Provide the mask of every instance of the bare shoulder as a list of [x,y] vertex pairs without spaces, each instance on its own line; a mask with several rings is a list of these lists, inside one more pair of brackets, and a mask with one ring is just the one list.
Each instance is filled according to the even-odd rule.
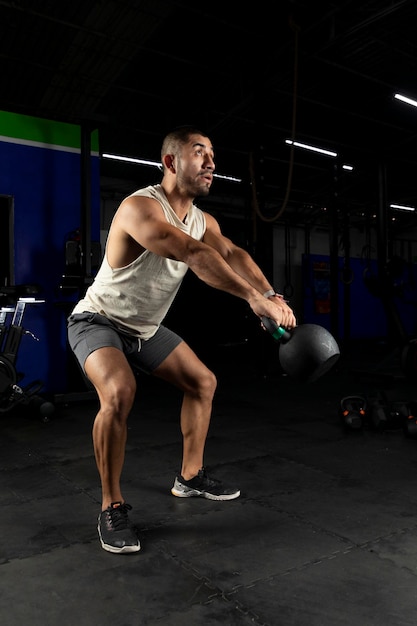
[[226,259],[236,248],[232,241],[222,233],[219,223],[214,217],[206,213],[205,212],[206,222],[206,230],[202,241],[214,248],[220,253],[222,257]]
[[144,196],[133,196],[133,195],[124,199],[117,210],[115,216],[115,221],[121,225],[126,224],[130,225],[148,220],[163,220],[163,212],[158,200]]
[[111,267],[118,268],[126,266],[140,256],[147,247],[147,232],[151,224],[163,219],[162,209],[156,200],[142,196],[129,196],[122,201],[115,214],[109,232],[107,246],[107,258]]
[[163,257],[178,260],[186,259],[190,252],[201,244],[180,229],[169,223],[159,202],[151,198],[139,196],[130,196],[121,203],[114,217],[109,234],[107,248],[108,263],[114,268],[124,266],[132,262],[146,250]]
[[219,245],[225,245],[220,242],[227,240],[222,233],[221,228],[217,220],[210,214],[204,213],[205,218],[206,222],[206,229],[203,238],[203,242],[219,250]]
[[204,212],[204,216],[206,221],[206,228],[211,231],[216,232],[221,235],[221,230],[218,222],[211,214]]

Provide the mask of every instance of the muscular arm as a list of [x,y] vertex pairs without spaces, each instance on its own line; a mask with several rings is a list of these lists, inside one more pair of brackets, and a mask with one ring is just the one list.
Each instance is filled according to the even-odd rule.
[[[255,287],[257,279],[261,288],[264,284],[266,291],[269,287],[268,282],[246,252],[237,247],[233,254],[225,254],[228,240],[221,235],[213,233],[201,243],[167,222],[160,206],[155,200],[143,197],[130,197],[121,204],[115,216],[109,235],[107,250],[108,263],[113,267],[120,267],[132,262],[145,248],[161,256],[184,262],[200,279],[210,286],[229,293],[247,301],[256,315],[272,317],[281,325],[291,327],[296,324],[290,308],[273,302],[279,299],[268,300],[262,296],[260,289]],[[224,239],[224,250],[219,244]],[[208,215],[210,227],[212,218]]]
[[218,250],[221,255],[232,269],[249,283],[262,294],[271,289],[270,284],[259,267],[252,258],[247,251],[233,243],[232,241],[223,235],[217,222],[212,216],[205,214],[207,223],[207,229],[204,238],[204,242]]
[[[242,277],[250,284],[262,294],[272,290],[271,285],[260,268],[255,262],[248,252],[235,244],[229,239],[223,235],[217,222],[212,216],[206,214],[207,228],[204,238],[204,241],[218,250],[221,255],[235,272],[237,274]],[[274,303],[283,310],[283,314],[289,320],[288,327],[295,325],[295,319],[292,311],[281,297],[273,297]]]

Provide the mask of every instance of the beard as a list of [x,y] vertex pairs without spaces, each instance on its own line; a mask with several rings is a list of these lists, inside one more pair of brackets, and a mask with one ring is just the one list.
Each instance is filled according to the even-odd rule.
[[181,172],[177,172],[177,182],[181,190],[187,193],[190,197],[203,196],[207,196],[210,191],[210,185],[207,181],[203,176],[199,175],[195,178],[185,175]]
[[[206,196],[208,195],[210,191],[210,187],[207,182],[208,181],[203,180],[201,181],[197,181],[196,186],[197,186],[199,190],[196,194],[196,195],[201,196]],[[200,182],[200,184],[197,183]]]

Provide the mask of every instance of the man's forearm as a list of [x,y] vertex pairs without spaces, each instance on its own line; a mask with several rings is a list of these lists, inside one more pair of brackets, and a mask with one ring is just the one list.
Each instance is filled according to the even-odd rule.
[[263,294],[274,289],[259,267],[252,258],[245,250],[239,248],[226,260],[232,269],[254,287],[258,292]]
[[[192,253],[187,260],[187,264],[192,271],[204,282],[210,286],[229,293],[244,300],[248,301],[260,293],[259,289],[241,273],[227,263],[219,253],[212,248],[207,246],[207,248],[198,250]],[[268,287],[268,283],[266,283],[265,291]],[[249,276],[254,279],[249,271]]]

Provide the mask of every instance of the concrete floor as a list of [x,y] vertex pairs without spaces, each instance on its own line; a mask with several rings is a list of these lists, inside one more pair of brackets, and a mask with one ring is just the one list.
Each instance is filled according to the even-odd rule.
[[[96,521],[100,506],[100,492],[91,443],[91,429],[96,409],[95,399],[60,403],[49,423],[22,410],[0,415],[0,529],[0,623],[9,626],[208,626],[222,624],[226,626],[416,626],[417,614],[417,440],[405,436],[400,427],[378,431],[367,425],[361,432],[345,431],[339,412],[340,398],[354,394],[371,395],[381,388],[393,400],[411,400],[416,387],[399,376],[380,376],[381,355],[367,363],[364,355],[351,349],[325,377],[308,386],[283,376],[273,364],[261,372],[239,357],[234,366],[222,355],[217,366],[219,385],[206,451],[206,465],[219,477],[240,485],[241,498],[228,502],[175,498],[169,493],[181,456],[178,416],[180,398],[176,391],[149,378],[141,378],[136,407],[130,419],[126,462],[123,477],[125,499],[134,507],[131,513],[143,546],[138,554],[114,555],[103,551],[97,538]],[[353,371],[358,366],[371,373],[370,379]]]

